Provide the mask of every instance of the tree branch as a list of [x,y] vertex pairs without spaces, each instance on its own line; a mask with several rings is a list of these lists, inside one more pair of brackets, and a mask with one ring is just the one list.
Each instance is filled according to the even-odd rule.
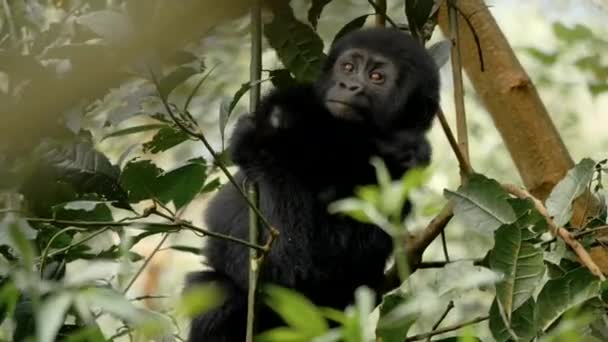
[[591,273],[599,277],[602,281],[606,279],[601,270],[593,260],[589,254],[585,249],[574,237],[569,231],[562,227],[558,227],[549,214],[546,208],[541,201],[536,198],[527,191],[512,184],[502,184],[503,189],[517,197],[522,198],[527,198],[532,200],[535,207],[545,219],[549,227],[550,232],[555,236],[560,238],[572,249],[579,259],[582,265],[589,269]]
[[421,334],[411,336],[406,338],[405,341],[416,341],[428,338],[434,336],[453,331],[458,330],[466,326],[472,325],[489,319],[489,316],[483,316],[471,320],[450,326],[444,328]]

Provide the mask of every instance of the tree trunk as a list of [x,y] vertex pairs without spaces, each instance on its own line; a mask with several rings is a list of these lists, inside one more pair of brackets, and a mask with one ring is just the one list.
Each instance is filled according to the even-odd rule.
[[[478,95],[479,95],[498,129],[528,191],[538,198],[544,201],[554,187],[574,165],[571,157],[528,75],[520,64],[511,47],[485,4],[483,0],[455,0],[459,13],[459,40],[462,64]],[[598,206],[592,201],[587,201],[587,194],[578,199],[575,203],[572,223],[576,226],[583,225],[585,212],[590,216]],[[604,249],[599,247],[591,249],[593,258],[604,273],[608,273],[608,255]],[[438,23],[444,35],[450,36],[447,6],[445,1],[440,10]],[[473,27],[479,40],[479,47],[473,33],[463,16],[464,14]],[[479,50],[481,50],[484,70],[482,71]]]
[[[548,195],[553,187],[574,164],[535,88],[488,9],[482,0],[461,0],[457,3],[461,15],[459,19],[459,33],[463,66],[474,87],[493,119],[511,155],[527,189],[537,197],[544,200]],[[462,16],[463,13],[472,24],[478,36],[483,58],[485,71],[482,71],[477,47],[471,30]],[[449,36],[447,6],[442,6],[439,17],[439,24],[445,35]]]

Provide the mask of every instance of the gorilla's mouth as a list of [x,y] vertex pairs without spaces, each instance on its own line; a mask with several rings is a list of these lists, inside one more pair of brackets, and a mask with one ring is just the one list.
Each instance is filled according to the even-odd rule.
[[334,117],[350,121],[361,121],[362,119],[358,113],[358,111],[355,105],[351,103],[343,101],[338,100],[328,99],[325,103],[326,107],[331,113]]

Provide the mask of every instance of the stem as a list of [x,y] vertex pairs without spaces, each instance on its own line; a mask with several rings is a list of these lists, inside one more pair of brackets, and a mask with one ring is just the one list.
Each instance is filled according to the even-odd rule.
[[[256,250],[250,249],[249,262],[250,262],[249,273],[248,296],[246,342],[252,342],[254,337],[255,325],[256,301],[256,293],[258,289],[259,272],[261,265],[260,253]],[[257,243],[259,240],[259,219],[253,210],[249,210],[249,237],[251,243]],[[251,199],[257,203],[258,199],[258,192],[254,183],[249,186],[249,194]]]
[[144,262],[130,281],[123,291],[123,294],[126,294],[128,291],[143,272],[151,260],[154,256],[159,250],[170,235],[169,233],[165,233],[160,241],[150,255],[146,258]]
[[448,123],[444,113],[442,109],[440,108],[437,114],[444,132],[453,151],[457,158],[459,165],[461,174],[470,174],[474,172],[466,157],[463,153]]
[[[462,75],[462,70],[461,55],[459,39],[458,12],[456,6],[456,0],[450,0],[448,8],[450,30],[450,34],[452,42],[451,62],[454,91],[454,98],[456,114],[457,127],[458,145],[465,160],[470,164],[470,157],[468,147],[468,140],[466,116],[464,100],[464,89]],[[461,177],[464,182],[467,175],[461,172]]]
[[[181,228],[187,228],[187,229],[209,237],[218,238],[241,244],[261,251],[265,251],[267,247],[256,244],[252,244],[248,241],[227,235],[203,229],[195,226],[187,222],[183,221],[168,223],[146,222],[128,222],[122,221],[118,222],[114,221],[77,221],[37,218],[23,218],[29,222],[33,222],[46,223],[58,225],[70,225],[75,226],[98,227],[124,227],[134,225],[147,225],[178,229]],[[75,246],[94,236],[90,236],[76,243],[54,251],[48,255],[48,257],[53,256]],[[169,220],[174,220],[170,216],[154,210],[154,214]],[[98,232],[93,234],[98,234]]]
[[[260,100],[261,86],[260,82],[262,65],[262,34],[261,5],[260,0],[256,0],[251,9],[251,38],[250,81],[252,85],[250,89],[250,96],[249,111],[253,113],[257,108]],[[262,261],[260,257],[260,253],[256,250],[250,248],[249,263],[249,277],[247,311],[246,342],[253,342],[255,330],[256,296],[258,288],[259,274]],[[248,196],[249,202],[255,204],[249,208],[249,239],[250,243],[255,244],[259,243],[260,237],[260,232],[259,225],[260,217],[254,208],[259,208],[259,192],[256,184],[253,181],[248,187]]]
[[528,198],[532,200],[537,211],[545,218],[550,232],[557,237],[561,238],[573,251],[577,256],[581,264],[585,266],[591,273],[597,276],[600,280],[604,281],[606,278],[601,270],[594,261],[586,250],[569,231],[562,227],[558,227],[555,222],[551,217],[542,202],[527,191],[512,184],[501,184],[503,189],[513,195],[520,198]]
[[424,339],[441,334],[448,332],[454,331],[462,328],[466,326],[472,325],[489,319],[489,316],[482,316],[471,320],[457,324],[449,326],[445,328],[434,330],[430,332],[420,334],[411,336],[406,338],[405,341],[416,341]]
[[[442,315],[433,326],[431,330],[434,331],[437,329],[442,322],[447,316],[450,311],[454,308],[454,302],[452,301],[450,301],[443,314]],[[427,341],[428,342],[430,342],[432,337],[433,336],[428,336]]]
[[232,185],[236,188],[239,193],[245,200],[250,208],[254,210],[264,224],[266,228],[270,230],[272,234],[278,234],[278,231],[273,227],[269,223],[259,210],[255,204],[250,201],[248,196],[243,188],[241,187],[222,161],[217,153],[208,141],[203,133],[192,131],[190,128],[186,127],[176,115],[167,101],[160,93],[160,83],[151,69],[149,71],[158,93],[158,95],[171,118],[178,127],[187,134],[201,141],[212,156],[216,164],[225,175]]
[[44,273],[44,269],[47,257],[52,244],[55,240],[57,238],[66,232],[75,230],[78,231],[82,231],[85,229],[73,227],[67,227],[54,234],[49,241],[45,247],[41,256],[40,264],[39,269],[40,277],[42,278]]

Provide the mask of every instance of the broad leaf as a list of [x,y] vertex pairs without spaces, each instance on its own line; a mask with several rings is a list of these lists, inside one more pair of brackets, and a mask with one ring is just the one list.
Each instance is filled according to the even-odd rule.
[[380,315],[376,329],[376,336],[384,341],[384,342],[403,341],[410,328],[415,322],[417,318],[417,315],[412,315],[404,317],[398,320],[393,320],[387,321],[386,318],[391,311],[408,300],[408,299],[404,294],[398,293],[392,293],[385,296],[384,297],[380,306]]
[[528,242],[522,241],[522,230],[515,224],[504,225],[495,232],[495,245],[490,254],[489,262],[492,270],[500,272],[503,276],[502,281],[496,284],[497,299],[507,319],[510,320],[512,313],[531,297],[539,285],[545,270],[543,259],[543,253],[541,249]]
[[143,144],[143,151],[153,153],[153,154],[168,150],[188,140],[189,137],[187,133],[177,128],[167,126],[160,129],[154,136],[151,141],[147,142]]
[[275,15],[272,22],[265,25],[264,32],[270,45],[276,52],[283,65],[290,70],[299,81],[312,81],[316,80],[320,72],[322,63],[325,57],[323,53],[323,42],[319,36],[307,25],[300,22],[291,15],[285,14]]
[[186,165],[165,173],[158,180],[158,190],[157,198],[161,201],[166,203],[172,200],[177,210],[190,202],[201,190],[204,184],[206,177],[206,167],[205,162],[192,162]]
[[318,21],[319,17],[320,19],[321,13],[322,11],[325,6],[333,0],[312,0],[312,3],[310,8],[308,12],[308,20],[314,29],[316,30]]
[[186,66],[180,66],[173,71],[169,74],[161,79],[159,83],[159,92],[162,99],[167,99],[173,90],[195,74],[199,73],[201,71],[192,67]]
[[455,192],[445,190],[445,196],[454,203],[454,208],[455,216],[461,218],[465,224],[482,232],[491,233],[503,224],[509,224],[514,222],[516,218],[512,208],[507,201],[509,197],[495,180],[489,179],[482,175],[474,174],[470,178],[467,184],[463,185]]
[[546,330],[559,318],[568,310],[600,294],[601,283],[597,277],[592,274],[586,269],[582,267],[576,270],[571,271],[562,277],[550,280],[545,285],[538,296],[536,310],[537,325],[539,329]]
[[[513,312],[509,326],[506,325],[502,315],[501,315],[499,306],[496,300],[493,303],[490,310],[490,317],[489,326],[493,336],[497,342],[516,341],[527,342],[531,340],[535,337],[537,330],[535,313],[535,303],[533,298],[529,298],[523,305]],[[513,334],[518,338],[516,340],[512,334]]]
[[141,161],[130,161],[125,167],[121,175],[120,182],[122,186],[128,193],[129,199],[131,203],[137,202],[154,197],[156,193],[155,187],[157,183],[157,178],[162,174],[163,170],[159,168],[149,160],[143,160]]
[[36,314],[37,329],[36,329],[38,340],[40,342],[52,342],[56,340],[56,336],[64,322],[66,314],[72,302],[73,295],[69,293],[61,292],[56,294],[55,294],[45,300],[40,309]]
[[582,41],[591,39],[593,37],[593,33],[588,27],[578,24],[571,28],[567,27],[558,21],[553,24],[553,30],[555,35],[560,39],[567,43],[574,43],[577,41]]
[[112,221],[113,219],[112,213],[108,206],[104,202],[86,201],[74,201],[59,205],[53,207],[54,217],[61,220],[82,221]]
[[148,125],[143,125],[131,127],[124,129],[119,130],[106,135],[100,140],[103,141],[109,138],[118,137],[137,133],[144,132],[151,130],[157,130],[168,126],[165,124],[146,124]]
[[372,15],[374,14],[366,14],[358,17],[354,19],[349,22],[343,27],[338,32],[335,36],[331,45],[333,45],[342,37],[348,33],[355,30],[360,29],[364,25],[366,21],[368,16]]
[[546,206],[549,213],[554,219],[557,226],[564,226],[570,219],[572,215],[572,202],[584,192],[592,178],[595,168],[595,163],[592,159],[585,158],[572,169],[568,171],[567,175],[555,186],[546,201]]
[[274,311],[278,313],[285,322],[298,331],[305,334],[309,339],[320,335],[326,332],[329,328],[328,324],[321,312],[310,300],[298,293],[287,289],[271,285],[266,287],[265,291],[268,295],[266,302]]

